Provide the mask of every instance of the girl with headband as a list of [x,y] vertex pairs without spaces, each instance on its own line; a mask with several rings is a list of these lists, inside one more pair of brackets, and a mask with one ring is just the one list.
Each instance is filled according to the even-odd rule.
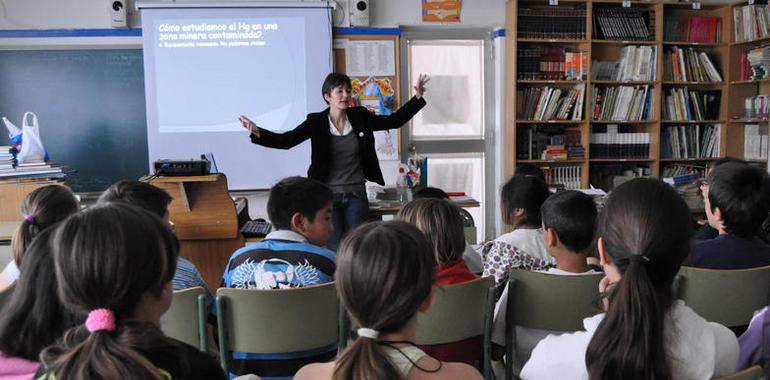
[[403,221],[391,221],[365,224],[353,231],[342,243],[337,261],[336,286],[345,307],[358,327],[358,337],[334,363],[311,364],[302,368],[295,376],[295,380],[318,379],[348,380],[353,379],[380,380],[401,379],[481,379],[480,373],[468,364],[442,362],[427,355],[412,343],[416,336],[416,313],[428,311],[432,302],[432,286],[436,271],[436,264],[432,249],[426,237],[415,227]]
[[70,218],[58,227],[53,239],[53,248],[59,297],[65,307],[80,316],[80,324],[66,332],[58,344],[47,348],[41,355],[41,366],[34,379],[115,379],[129,377],[139,379],[221,379],[226,378],[214,359],[202,353],[195,348],[165,336],[159,328],[159,319],[169,308],[172,298],[171,280],[176,267],[178,244],[167,224],[148,212],[129,205],[115,203],[94,206]]

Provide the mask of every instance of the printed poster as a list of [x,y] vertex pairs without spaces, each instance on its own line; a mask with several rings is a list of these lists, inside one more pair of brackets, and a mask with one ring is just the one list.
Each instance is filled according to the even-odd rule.
[[460,22],[461,4],[461,0],[422,0],[422,22]]
[[[391,81],[389,78],[378,79],[373,76],[369,76],[364,82],[354,77],[351,81],[354,105],[366,107],[371,112],[377,115],[389,115],[393,113],[394,92]],[[399,160],[398,147],[399,143],[398,134],[398,130],[374,131],[375,141],[375,147],[379,160]]]

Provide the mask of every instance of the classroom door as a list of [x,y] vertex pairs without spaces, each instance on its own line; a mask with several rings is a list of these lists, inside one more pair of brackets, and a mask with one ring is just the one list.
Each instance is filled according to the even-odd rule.
[[421,72],[431,76],[425,95],[427,105],[412,121],[402,140],[402,160],[406,160],[412,150],[428,158],[428,186],[438,187],[448,192],[463,192],[481,202],[482,207],[470,209],[477,228],[477,242],[494,236],[493,220],[495,213],[489,200],[494,199],[494,187],[486,185],[492,177],[493,163],[491,136],[492,118],[494,114],[492,60],[492,41],[491,30],[443,30],[408,29],[403,32],[401,42],[401,67],[405,69],[401,84],[402,99],[409,99],[414,93],[414,85]]

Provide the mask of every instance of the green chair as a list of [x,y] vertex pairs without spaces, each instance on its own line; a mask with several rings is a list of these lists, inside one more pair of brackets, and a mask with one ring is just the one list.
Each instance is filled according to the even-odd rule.
[[477,336],[483,336],[483,354],[482,361],[484,376],[487,380],[491,378],[491,342],[492,322],[494,315],[495,290],[493,277],[485,277],[472,281],[438,288],[434,288],[434,301],[429,311],[425,313],[418,313],[417,320],[417,335],[414,343],[421,345],[435,345],[456,342]]
[[2,291],[0,291],[0,310],[4,307],[6,303],[8,303],[10,299],[16,285],[15,281],[9,287]]
[[183,342],[199,348],[201,351],[206,352],[208,348],[207,331],[206,327],[207,313],[205,302],[205,290],[201,287],[194,287],[173,292],[172,305],[167,312],[162,316],[160,322],[162,331],[168,336]]
[[516,269],[511,271],[508,284],[508,295],[506,309],[505,331],[506,379],[513,379],[513,355],[515,326],[552,331],[577,331],[583,329],[583,319],[595,315],[601,311],[595,306],[599,298],[598,285],[604,274],[600,273],[588,275],[558,275]]
[[8,244],[0,244],[0,271],[2,271],[6,266],[13,258],[11,248],[12,247]]
[[309,287],[275,290],[260,290],[221,288],[217,290],[216,302],[220,355],[220,363],[225,373],[229,373],[230,351],[268,354],[287,353],[337,345],[338,340],[339,302],[334,282],[324,284]]
[[700,316],[709,321],[718,323],[728,327],[744,326],[749,324],[754,312],[766,306],[770,300],[770,266],[757,268],[734,270],[719,270],[688,267],[681,267],[679,274],[680,278],[677,291],[677,297],[681,299]]
[[758,365],[756,365],[743,370],[730,375],[725,376],[716,378],[713,380],[758,380],[763,378],[762,368]]

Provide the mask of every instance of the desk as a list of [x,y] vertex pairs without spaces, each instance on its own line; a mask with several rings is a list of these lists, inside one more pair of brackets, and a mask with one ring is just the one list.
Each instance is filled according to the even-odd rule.
[[16,229],[20,224],[20,221],[0,221],[0,245],[6,244],[10,244],[11,239],[13,234]]
[[[369,214],[370,218],[378,218],[384,215],[393,215],[398,213],[401,208],[401,203],[394,201],[382,201],[375,203],[370,203]],[[480,203],[475,199],[465,196],[460,197],[451,197],[449,198],[462,208],[475,208],[480,207]]]

